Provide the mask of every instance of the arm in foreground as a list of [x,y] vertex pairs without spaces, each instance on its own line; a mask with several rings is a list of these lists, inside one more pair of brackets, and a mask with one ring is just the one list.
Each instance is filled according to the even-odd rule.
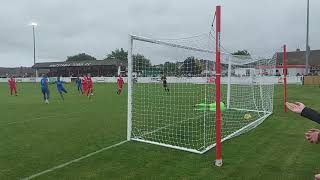
[[293,111],[293,112],[301,114],[301,116],[302,116],[311,120],[320,124],[320,114],[316,111],[310,108],[306,107],[305,106],[305,105],[299,102],[293,103],[291,103],[287,102],[286,105],[287,106],[289,110]]

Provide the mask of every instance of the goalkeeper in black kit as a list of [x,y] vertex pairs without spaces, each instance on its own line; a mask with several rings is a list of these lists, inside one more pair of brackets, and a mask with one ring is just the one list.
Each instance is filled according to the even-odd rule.
[[164,90],[167,92],[169,92],[169,89],[167,83],[167,79],[165,75],[162,75],[161,80],[163,83]]
[[[286,105],[288,108],[290,110],[296,113],[298,113],[302,116],[320,124],[320,114],[314,110],[305,106],[305,105],[299,102],[293,103],[291,103],[287,102]],[[314,144],[318,144],[320,141],[320,130],[318,129],[310,129],[306,134],[305,132],[305,137],[310,143]],[[320,174],[316,174],[318,175],[315,175],[315,180],[320,180]]]

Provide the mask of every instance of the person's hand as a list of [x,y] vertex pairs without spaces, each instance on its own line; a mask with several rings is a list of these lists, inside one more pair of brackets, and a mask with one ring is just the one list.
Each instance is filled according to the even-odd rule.
[[302,111],[305,107],[305,106],[304,104],[299,102],[293,103],[286,102],[286,104],[287,108],[293,112],[297,113],[301,113]]
[[306,134],[305,132],[305,137],[309,142],[314,144],[318,144],[320,140],[320,130],[318,129],[310,129]]

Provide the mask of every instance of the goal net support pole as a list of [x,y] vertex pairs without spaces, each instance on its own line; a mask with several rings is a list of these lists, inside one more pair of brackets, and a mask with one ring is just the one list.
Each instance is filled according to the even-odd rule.
[[131,139],[132,125],[132,83],[133,61],[132,57],[133,43],[133,39],[131,35],[129,35],[129,41],[128,58],[128,102],[127,127],[127,139],[128,141]]
[[286,45],[284,45],[283,48],[283,65],[284,81],[284,112],[287,112],[287,107],[285,103],[287,102],[287,52]]
[[227,106],[228,110],[230,108],[231,88],[231,71],[232,69],[231,60],[228,56],[228,74],[227,89]]
[[216,141],[216,156],[215,165],[218,166],[222,166],[221,146],[221,109],[220,104],[221,100],[220,96],[220,92],[221,86],[220,88],[221,70],[221,63],[220,65],[221,57],[220,47],[221,19],[221,6],[216,6],[216,61],[215,68],[216,89],[216,110],[215,119],[216,117],[215,129],[216,137],[215,135]]

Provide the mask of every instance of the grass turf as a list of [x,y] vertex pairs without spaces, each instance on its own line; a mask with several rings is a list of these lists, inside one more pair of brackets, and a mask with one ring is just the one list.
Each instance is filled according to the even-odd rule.
[[[169,84],[170,92],[165,92],[161,83],[149,83],[147,84],[142,83],[138,84],[134,84],[133,91],[132,126],[132,136],[134,139],[150,141],[178,147],[199,152],[204,152],[206,148],[215,143],[215,112],[211,110],[197,110],[195,105],[201,103],[205,103],[209,104],[215,102],[215,85],[191,84]],[[238,85],[231,85],[231,95],[232,99],[230,108],[223,111],[222,135],[222,139],[255,121],[262,118],[265,119],[267,114],[244,110],[243,109],[262,111],[272,111],[266,107],[271,104],[270,98],[273,93],[269,85],[263,87],[260,94],[260,86]],[[227,102],[227,86],[222,84],[221,102]],[[262,107],[261,98],[262,94],[269,97],[264,99],[269,102],[264,102],[265,108]],[[245,120],[244,115],[248,112],[251,116],[250,120]],[[246,130],[250,129],[249,126]]]
[[[320,173],[320,145],[314,145],[307,143],[304,139],[304,132],[311,128],[320,126],[291,113],[283,113],[282,98],[282,86],[276,86],[274,104],[274,114],[254,130],[231,140],[222,143],[224,167],[218,168],[213,166],[214,155],[214,148],[203,155],[194,154],[148,144],[136,142],[129,142],[73,164],[41,176],[35,179],[267,179],[312,179],[315,173]],[[119,97],[116,93],[115,84],[99,84],[95,86],[95,95],[91,101],[77,93],[73,85],[68,85],[67,90],[71,91],[65,97],[66,101],[62,102],[55,91],[55,87],[51,87],[51,100],[49,105],[43,103],[38,84],[18,84],[19,96],[14,98],[8,95],[7,85],[3,82],[0,86],[0,107],[1,111],[0,126],[0,179],[20,179],[80,157],[89,153],[119,142],[126,139],[126,105],[127,100],[126,91]],[[289,101],[301,101],[315,109],[320,110],[320,88],[311,86],[289,86]]]

